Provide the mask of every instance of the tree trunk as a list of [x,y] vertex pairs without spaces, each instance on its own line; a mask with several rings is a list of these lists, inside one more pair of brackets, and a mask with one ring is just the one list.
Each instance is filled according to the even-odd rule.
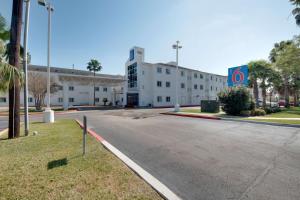
[[257,93],[259,93],[257,80],[255,80],[253,84],[253,92],[255,100],[256,107],[259,107],[259,94]]
[[299,95],[298,94],[298,90],[296,89],[294,93],[294,106],[297,107],[298,107],[298,101]]
[[[19,58],[20,54],[20,42],[21,36],[22,20],[23,0],[13,0],[12,14],[11,23],[10,40],[9,57],[9,64],[17,68],[20,68]],[[13,86],[9,90],[9,122],[8,126],[9,126],[8,136],[11,140],[11,138],[19,137],[20,133],[20,83],[16,76],[15,78],[14,76],[14,82]]]
[[93,100],[93,104],[95,107],[95,70],[94,73],[93,86],[94,86],[93,89],[94,94],[92,95],[94,96]]
[[286,75],[284,78],[284,90],[285,102],[285,106],[286,108],[290,107],[289,98],[289,87],[288,78]]
[[261,86],[263,102],[262,101],[262,106],[265,110],[266,106],[266,98],[267,94],[265,80],[263,77],[260,87]]
[[266,108],[266,88],[264,87],[263,86],[262,91],[263,105],[262,104],[263,108]]

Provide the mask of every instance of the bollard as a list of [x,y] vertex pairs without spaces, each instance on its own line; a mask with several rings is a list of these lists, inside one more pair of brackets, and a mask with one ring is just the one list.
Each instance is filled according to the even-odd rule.
[[83,116],[83,127],[84,125],[83,130],[83,155],[85,155],[86,149],[86,141],[87,127],[87,120],[86,116]]

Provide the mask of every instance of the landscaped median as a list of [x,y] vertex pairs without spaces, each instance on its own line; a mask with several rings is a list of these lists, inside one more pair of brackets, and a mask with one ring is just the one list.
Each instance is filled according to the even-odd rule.
[[233,116],[227,115],[223,112],[215,113],[209,113],[201,112],[200,108],[195,108],[183,109],[179,112],[171,112],[163,113],[161,114],[170,115],[183,117],[200,118],[205,119],[222,120],[226,120],[244,122],[258,123],[272,125],[284,125],[282,126],[290,125],[294,127],[300,127],[300,108],[298,107],[294,107],[287,109],[283,108],[281,112],[280,112],[258,117],[247,117]]
[[161,199],[160,195],[132,171],[116,157],[108,151],[89,135],[87,137],[87,152],[85,156],[82,156],[82,131],[76,122],[72,120],[63,120],[53,123],[55,124],[31,123],[30,129],[39,133],[35,136],[21,137],[17,139],[9,140],[5,139],[3,135],[0,141],[0,199]]

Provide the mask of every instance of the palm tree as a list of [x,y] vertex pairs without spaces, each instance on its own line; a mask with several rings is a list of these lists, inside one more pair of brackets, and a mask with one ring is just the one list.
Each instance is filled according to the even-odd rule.
[[91,59],[88,63],[87,69],[92,72],[93,72],[94,76],[93,82],[94,90],[93,89],[94,93],[94,99],[93,104],[95,107],[95,76],[96,72],[101,71],[102,69],[101,63],[97,60],[95,59]]
[[292,14],[294,15],[296,22],[297,25],[300,26],[300,0],[290,0],[290,2],[296,7],[292,10]]
[[250,85],[253,89],[254,96],[256,105],[257,107],[259,104],[258,100],[259,96],[259,86],[262,90],[263,104],[264,109],[266,106],[266,95],[268,86],[268,82],[271,80],[273,71],[271,68],[271,64],[267,61],[263,60],[259,60],[255,61],[252,61],[248,64],[249,68]]
[[[10,32],[10,37],[9,60],[9,64],[18,70],[20,67],[20,61],[19,57],[20,49],[20,44],[21,34],[22,22],[23,0],[13,0],[12,11],[11,25]],[[13,83],[9,89],[9,126],[8,137],[11,138],[19,137],[20,133],[20,82],[17,76],[10,76]]]
[[[291,86],[291,82],[293,73],[293,68],[297,69],[296,68],[300,65],[296,66],[295,65],[299,59],[298,59],[296,54],[294,53],[299,49],[295,43],[291,40],[287,40],[289,41],[284,41],[275,44],[273,49],[271,50],[269,58],[275,67],[279,72],[281,76],[282,81],[284,88],[283,87],[284,92],[285,102],[285,107],[290,107],[289,100]],[[290,57],[289,59],[287,58]]]

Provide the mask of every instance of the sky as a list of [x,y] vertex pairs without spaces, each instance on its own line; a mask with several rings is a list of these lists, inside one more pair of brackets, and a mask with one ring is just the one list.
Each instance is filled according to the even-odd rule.
[[[51,66],[72,68],[73,63],[76,69],[85,69],[89,60],[93,58],[98,60],[102,63],[103,69],[100,73],[113,74],[125,74],[125,63],[129,56],[129,49],[136,45],[145,48],[145,61],[153,63],[174,61],[176,56],[172,46],[178,39],[183,47],[179,53],[179,64],[185,67],[223,75],[227,75],[228,68],[247,64],[250,60],[267,59],[270,51],[276,42],[291,39],[294,35],[299,34],[300,28],[295,25],[294,17],[290,13],[293,8],[287,0],[232,0],[220,1],[198,0],[50,0],[55,8],[52,19]],[[38,5],[36,0],[31,0],[30,20],[28,48],[32,58],[30,63],[40,65],[47,65],[47,12],[45,8]],[[0,12],[7,20],[10,26],[12,0],[0,0]]]

